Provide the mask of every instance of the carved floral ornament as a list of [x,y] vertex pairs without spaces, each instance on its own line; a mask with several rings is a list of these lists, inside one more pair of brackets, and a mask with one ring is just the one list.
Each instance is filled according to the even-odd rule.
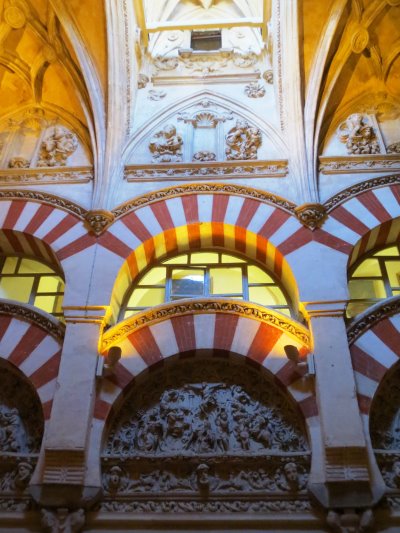
[[[146,508],[149,512],[165,512],[162,505],[153,505],[153,497],[162,496],[162,501],[178,512],[209,511],[206,501],[212,493],[216,511],[265,511],[268,506],[267,502],[279,495],[285,506],[296,508],[295,501],[307,498],[305,492],[310,464],[310,454],[304,430],[293,407],[281,391],[271,384],[266,385],[265,380],[256,370],[238,363],[214,359],[209,359],[206,365],[192,361],[181,361],[175,364],[172,372],[162,370],[139,382],[127,397],[111,424],[102,458],[103,482],[105,497],[99,509],[105,511],[139,511]],[[242,493],[253,504],[246,509],[241,505],[226,504],[235,496],[240,498]],[[132,507],[133,500],[140,504]]]
[[309,347],[310,341],[309,331],[298,323],[286,318],[270,309],[255,304],[249,303],[242,304],[236,301],[219,299],[197,299],[182,300],[178,303],[172,303],[164,304],[137,314],[118,324],[107,331],[104,335],[102,341],[102,351],[105,351],[109,346],[117,344],[134,331],[143,326],[160,321],[173,316],[196,313],[229,313],[256,319],[272,325],[295,338]]
[[354,113],[348,117],[345,121],[340,124],[337,131],[340,141],[346,144],[347,151],[349,155],[375,154],[379,154],[381,151],[374,125],[372,125],[370,117],[367,116],[360,113]]

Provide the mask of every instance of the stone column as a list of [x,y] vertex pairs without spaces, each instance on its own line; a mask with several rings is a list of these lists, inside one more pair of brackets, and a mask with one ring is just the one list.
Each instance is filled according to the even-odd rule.
[[91,425],[95,395],[96,373],[99,340],[106,311],[105,307],[100,306],[84,307],[67,307],[63,308],[66,321],[66,330],[55,396],[42,448],[41,459],[36,478],[31,482],[31,493],[41,505],[55,507],[77,507],[95,498],[101,487],[86,486],[87,443]]
[[321,426],[324,455],[324,484],[311,484],[310,488],[324,506],[332,508],[356,508],[371,505],[372,498],[368,465],[368,455],[361,417],[357,401],[355,380],[347,338],[344,314],[345,302],[329,302],[314,302],[303,304],[309,323],[312,335],[316,374],[315,385]]

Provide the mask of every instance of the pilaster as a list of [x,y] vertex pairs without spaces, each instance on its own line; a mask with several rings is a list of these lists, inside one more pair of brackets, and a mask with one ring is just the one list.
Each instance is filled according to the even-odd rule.
[[66,330],[59,372],[51,414],[46,431],[38,474],[31,485],[31,491],[35,499],[42,505],[50,507],[76,507],[95,498],[100,490],[99,486],[87,486],[87,447],[91,424],[95,394],[97,357],[99,340],[107,309],[102,306],[93,306],[89,307],[65,307],[64,312],[66,323]]
[[309,487],[324,506],[332,508],[365,508],[371,504],[372,496],[370,482],[367,447],[356,394],[356,386],[347,337],[344,316],[345,301],[326,301],[324,302],[311,302],[303,304],[312,333],[316,375],[315,384],[321,427],[324,458],[324,478],[325,482],[323,486],[313,485]]

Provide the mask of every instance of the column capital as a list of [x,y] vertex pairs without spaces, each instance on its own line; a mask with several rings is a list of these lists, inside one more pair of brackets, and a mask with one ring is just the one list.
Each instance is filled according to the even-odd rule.
[[102,306],[64,306],[63,308],[65,320],[67,324],[72,323],[88,323],[103,324],[108,316],[111,308],[107,305]]
[[347,303],[347,300],[335,300],[331,301],[320,301],[304,302],[300,302],[300,307],[303,313],[308,320],[312,318],[331,317],[343,317]]

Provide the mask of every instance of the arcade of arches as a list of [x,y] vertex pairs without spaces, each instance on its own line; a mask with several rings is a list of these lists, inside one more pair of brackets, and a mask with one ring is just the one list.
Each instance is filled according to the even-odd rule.
[[396,533],[400,527],[400,0],[0,0],[0,533],[98,533],[108,531],[199,532]]

